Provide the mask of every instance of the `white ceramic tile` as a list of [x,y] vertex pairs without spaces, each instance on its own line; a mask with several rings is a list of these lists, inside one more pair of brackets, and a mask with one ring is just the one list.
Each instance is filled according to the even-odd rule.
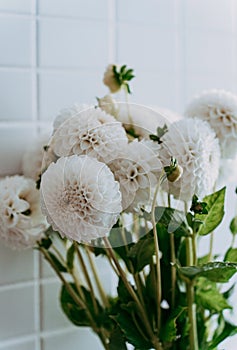
[[203,30],[213,29],[227,31],[232,31],[232,15],[233,17],[232,8],[232,0],[217,1],[215,0],[185,0],[185,11],[186,23],[188,27],[197,27]]
[[29,147],[35,136],[35,127],[25,126],[20,127],[20,126],[11,127],[7,128],[0,125],[0,175],[9,175],[19,173],[21,169],[21,162],[22,156],[26,149]]
[[134,68],[139,68],[150,71],[161,71],[166,70],[173,71],[175,64],[175,29],[167,28],[160,29],[160,27],[151,25],[152,26],[133,25],[122,23],[118,26],[118,59],[119,63],[127,63]]
[[43,344],[43,349],[41,350],[54,350],[52,349],[63,350],[67,349],[74,350],[83,350],[90,349],[99,350],[103,350],[103,347],[95,334],[92,333],[89,329],[85,328],[78,328],[74,331],[66,334],[62,334],[54,337],[50,337],[46,339],[44,339]]
[[45,67],[103,67],[107,59],[107,53],[108,49],[107,44],[107,24],[102,22],[73,20],[50,19],[39,20],[39,53],[40,65]]
[[33,279],[34,273],[33,254],[33,250],[21,251],[16,251],[4,246],[2,242],[0,245],[0,285],[25,281]]
[[0,121],[15,121],[30,120],[32,117],[32,95],[31,72],[11,71],[0,71],[0,92],[1,90],[0,99]]
[[0,308],[1,312],[0,325],[0,339],[3,340],[8,338],[15,337],[22,335],[30,335],[34,330],[34,287],[24,287],[6,291],[0,291]]
[[31,31],[32,21],[29,19],[16,17],[1,17],[0,24],[0,53],[1,51],[0,60],[0,65],[11,66],[30,66],[31,62]]
[[31,12],[31,6],[32,0],[0,0],[0,11],[14,12],[21,13],[27,13]]
[[69,16],[74,17],[76,16],[82,18],[106,18],[107,14],[107,0],[89,0],[85,1],[81,0],[39,0],[39,13],[45,15],[50,15]]
[[83,71],[79,72],[49,73],[47,72],[40,74],[39,80],[40,84],[40,118],[43,120],[53,120],[60,110],[71,106],[75,103],[86,103],[95,104],[96,102],[95,96],[103,96],[107,91],[102,82],[103,74],[103,68],[99,72],[93,71],[89,72]]
[[185,64],[186,68],[188,72],[199,73],[206,73],[229,74],[233,73],[236,62],[234,55],[234,51],[235,39],[233,36],[223,33],[204,32],[197,30],[187,30],[186,35],[186,41]]
[[42,285],[42,294],[41,292],[42,300],[41,304],[42,306],[42,330],[54,330],[61,327],[67,327],[71,325],[70,321],[68,320],[66,316],[61,309],[60,304],[59,298],[61,286],[60,282],[56,282],[50,283],[50,282]]
[[157,73],[145,73],[141,71],[135,79],[133,86],[133,94],[132,98],[134,102],[152,106],[159,106],[165,108],[175,109],[176,107],[175,74],[169,72]]
[[28,341],[20,343],[16,343],[13,345],[3,345],[5,346],[1,347],[1,340],[0,343],[0,350],[31,350],[38,349],[35,347],[35,343],[32,341]]
[[203,90],[212,89],[223,89],[229,91],[233,91],[233,76],[230,74],[226,75],[220,74],[187,74],[185,81],[186,89],[186,104],[195,96],[193,95],[200,94]]
[[117,16],[119,20],[125,20],[130,22],[140,22],[149,24],[151,23],[155,23],[159,25],[162,24],[169,26],[175,24],[175,0],[142,0],[136,1],[138,0],[118,0],[117,5],[118,12]]

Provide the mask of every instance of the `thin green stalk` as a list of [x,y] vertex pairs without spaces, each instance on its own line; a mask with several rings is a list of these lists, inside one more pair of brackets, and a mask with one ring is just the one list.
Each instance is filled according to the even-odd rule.
[[[170,244],[171,262],[171,306],[173,309],[175,305],[176,287],[176,277],[177,279],[176,273],[176,269],[175,265],[176,261],[175,246],[175,240],[174,235],[172,232],[170,235]],[[167,197],[168,203],[168,207],[171,208],[171,196],[169,192]]]
[[129,293],[136,303],[137,305],[138,311],[139,309],[141,319],[144,321],[144,325],[154,346],[155,350],[162,350],[162,347],[159,341],[156,337],[153,332],[150,324],[145,311],[137,295],[128,281],[126,276],[118,261],[109,241],[107,237],[103,237],[106,249],[117,270],[117,273],[119,277],[121,277],[122,280]]
[[212,260],[213,252],[214,236],[214,232],[211,232],[210,235],[209,251],[208,256],[208,261],[211,261]]
[[190,346],[190,350],[199,350],[198,343],[197,329],[196,314],[196,307],[194,295],[194,287],[192,282],[188,282],[186,286],[187,288],[187,294],[188,310],[188,314],[190,326],[189,332]]
[[77,256],[78,256],[78,259],[82,268],[83,273],[85,277],[88,287],[91,293],[92,301],[94,309],[96,314],[99,312],[97,303],[93,287],[91,282],[90,277],[88,273],[86,265],[85,265],[83,257],[80,251],[80,249],[77,242],[74,241],[74,244]]
[[159,244],[156,226],[155,213],[156,200],[157,196],[160,186],[160,178],[159,181],[156,187],[152,204],[151,215],[151,219],[153,228],[154,240],[155,247],[156,265],[156,272],[157,278],[156,282],[157,282],[156,286],[157,314],[157,326],[158,334],[159,334],[161,323],[161,299],[162,295],[161,280],[160,255],[159,257]]
[[99,277],[98,272],[96,268],[95,264],[93,260],[90,252],[87,246],[85,246],[85,250],[90,264],[93,275],[95,279],[96,284],[102,300],[105,307],[109,307],[109,303],[106,295],[100,280]]

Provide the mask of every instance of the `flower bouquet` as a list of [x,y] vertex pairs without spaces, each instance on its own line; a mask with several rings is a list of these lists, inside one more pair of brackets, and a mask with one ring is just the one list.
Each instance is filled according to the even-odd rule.
[[[237,326],[230,322],[228,316],[232,309],[229,299],[233,291],[234,283],[226,284],[237,271],[237,248],[233,247],[237,231],[237,216],[230,222],[230,231],[221,234],[234,236],[223,257],[213,253],[214,230],[221,224],[224,214],[226,188],[219,185],[221,173],[227,180],[227,163],[234,164],[232,158],[236,155],[237,135],[237,98],[230,93],[214,90],[205,92],[193,100],[186,110],[185,119],[168,110],[137,105],[128,102],[128,96],[131,92],[129,84],[134,77],[133,70],[125,66],[109,65],[103,79],[111,94],[97,100],[97,106],[76,105],[59,113],[54,122],[54,128],[50,139],[39,140],[24,156],[22,166],[24,176],[16,175],[0,180],[0,235],[3,242],[16,249],[29,248],[37,249],[52,267],[62,284],[60,299],[62,310],[75,326],[89,327],[97,334],[105,349],[114,350],[138,349],[215,350],[223,340],[237,333]],[[97,266],[98,259],[102,259],[116,286],[110,295],[104,290],[101,272]],[[208,234],[210,238],[208,253],[203,255],[200,243]],[[117,102],[111,96],[119,91],[125,91],[125,102]]]

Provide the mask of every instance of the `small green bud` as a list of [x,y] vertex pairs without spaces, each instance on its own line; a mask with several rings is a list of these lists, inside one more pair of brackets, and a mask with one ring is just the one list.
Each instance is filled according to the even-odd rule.
[[166,174],[168,181],[173,182],[174,182],[178,181],[181,177],[183,173],[183,168],[179,165],[178,164],[176,159],[172,157],[171,156],[171,161],[169,166],[164,167],[164,170]]

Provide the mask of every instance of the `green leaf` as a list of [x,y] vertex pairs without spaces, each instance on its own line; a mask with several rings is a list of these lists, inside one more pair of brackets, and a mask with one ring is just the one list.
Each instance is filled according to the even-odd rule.
[[119,278],[119,282],[118,284],[117,291],[119,299],[121,302],[122,303],[129,303],[127,302],[131,301],[131,296],[126,287],[125,286],[125,285],[121,278]]
[[[130,313],[129,313],[124,310],[125,311],[121,311],[118,315],[114,316],[113,317],[118,324],[122,331],[128,341],[138,349],[141,350],[149,350],[154,347],[152,345],[148,340],[144,339],[144,336],[140,333],[138,329],[134,323],[134,321]],[[144,327],[141,326],[141,327],[144,332]]]
[[129,250],[129,252],[128,257],[132,259],[133,265],[135,272],[140,272],[144,267],[150,263],[155,250],[154,245],[154,238],[147,235],[143,237]]
[[208,212],[207,214],[196,214],[195,216],[198,220],[202,221],[202,224],[200,225],[197,233],[200,235],[206,235],[211,232],[219,225],[223,218],[224,214],[224,206],[226,187],[225,187],[220,190],[212,194],[205,197],[204,197],[203,201],[207,204],[206,208]]
[[167,227],[168,233],[173,233],[177,236],[189,236],[190,234],[190,228],[189,226],[184,212],[171,208],[161,207],[163,206],[159,206],[155,208],[155,216],[156,222],[162,224],[166,227]]
[[67,266],[69,271],[72,271],[73,270],[74,260],[75,250],[75,246],[73,243],[68,250],[67,253]]
[[224,260],[224,261],[228,262],[232,262],[237,263],[237,248],[229,248],[225,255]]
[[195,279],[197,277],[201,277],[199,276],[205,277],[211,281],[215,282],[222,283],[228,282],[231,277],[237,272],[237,264],[235,263],[223,262],[210,262],[212,263],[208,263],[201,266],[192,266],[178,267],[178,270],[182,275],[191,280]]
[[50,256],[53,262],[57,269],[61,272],[67,272],[67,267],[61,262],[60,261],[52,252],[48,252],[48,253]]
[[208,350],[212,350],[214,349],[222,342],[226,339],[236,334],[237,334],[237,326],[234,325],[226,321],[225,320],[225,325],[223,331],[208,344]]
[[109,348],[109,350],[127,350],[126,344],[125,343],[125,339],[121,330],[119,327],[115,327],[115,328],[111,333],[108,346]]
[[177,327],[176,322],[178,318],[183,312],[186,308],[179,306],[178,308],[173,311],[171,316],[170,317],[165,323],[162,328],[160,333],[160,337],[163,342],[167,342],[169,343],[175,341],[177,338]]
[[237,234],[237,216],[235,217],[231,220],[230,226],[230,230],[233,235]]
[[46,238],[42,238],[40,242],[38,243],[40,247],[42,247],[46,249],[47,250],[49,249],[52,244],[52,240],[48,237]]
[[197,304],[201,306],[205,309],[212,311],[210,312],[220,313],[222,310],[227,309],[231,309],[231,307],[227,302],[224,297],[217,288],[216,283],[210,281],[205,278],[201,277],[198,281],[197,283],[196,296],[196,300]]

